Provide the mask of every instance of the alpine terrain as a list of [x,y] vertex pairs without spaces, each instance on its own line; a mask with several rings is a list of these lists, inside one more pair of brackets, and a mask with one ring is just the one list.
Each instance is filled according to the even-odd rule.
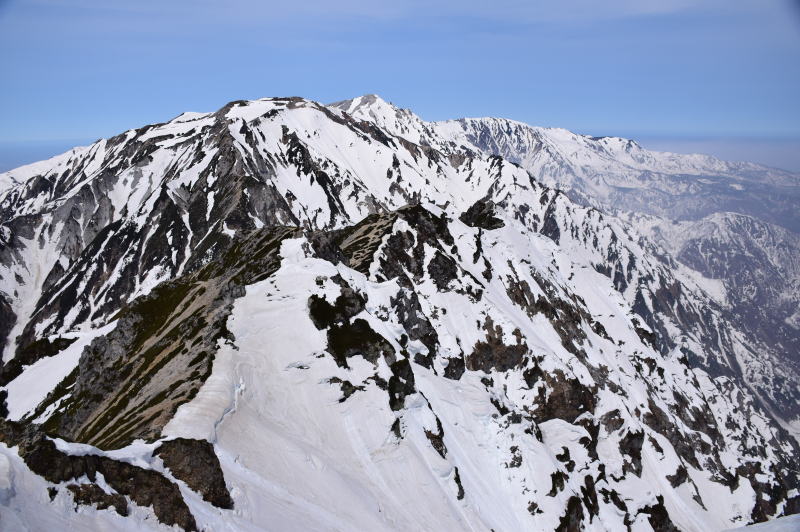
[[724,530],[800,512],[800,358],[800,217],[800,176],[748,163],[726,163],[710,157],[649,152],[631,140],[589,137],[497,119],[427,122],[372,95],[327,105],[295,97],[232,102],[213,113],[185,113],[0,175],[0,530],[33,530],[521,530]]

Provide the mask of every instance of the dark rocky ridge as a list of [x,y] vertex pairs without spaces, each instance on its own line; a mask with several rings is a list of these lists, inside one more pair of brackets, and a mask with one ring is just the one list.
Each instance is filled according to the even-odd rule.
[[162,443],[153,454],[162,458],[165,465],[176,478],[182,480],[192,489],[201,494],[204,500],[219,508],[231,509],[235,506],[226,486],[224,476],[212,444],[206,441],[182,438],[176,438]]
[[[102,456],[90,455],[72,456],[61,451],[34,425],[23,425],[0,419],[0,441],[9,446],[18,446],[19,453],[31,471],[56,484],[87,477],[92,483],[70,484],[66,488],[75,494],[75,503],[112,507],[123,516],[127,514],[126,497],[139,506],[151,507],[159,521],[169,526],[176,525],[188,532],[197,530],[196,522],[183,499],[177,486],[160,473]],[[104,480],[116,493],[109,496],[95,483],[99,472]]]

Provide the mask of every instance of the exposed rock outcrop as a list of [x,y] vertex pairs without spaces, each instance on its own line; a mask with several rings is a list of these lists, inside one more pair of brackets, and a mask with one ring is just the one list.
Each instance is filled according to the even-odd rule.
[[201,494],[204,500],[219,508],[232,509],[234,504],[225,482],[224,476],[212,444],[206,441],[182,438],[176,438],[162,443],[153,454],[162,458],[164,464],[175,478],[183,481],[193,490]]

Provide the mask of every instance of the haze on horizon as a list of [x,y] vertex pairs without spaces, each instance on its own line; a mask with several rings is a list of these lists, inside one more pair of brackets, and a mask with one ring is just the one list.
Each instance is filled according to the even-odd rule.
[[226,2],[176,0],[167,4],[150,0],[135,3],[92,0],[0,0],[0,70],[3,74],[0,107],[0,172],[144,124],[163,121],[184,111],[212,111],[231,100],[295,94],[327,103],[373,92],[430,120],[475,116],[501,116],[543,126],[563,127],[580,133],[630,137],[655,150],[710,153],[729,160],[749,160],[800,172],[800,3],[792,0],[690,1],[613,0],[599,5],[588,0],[573,0],[555,5],[539,1],[499,0],[488,7],[475,0],[411,0],[400,3],[359,0],[284,3],[237,0]]

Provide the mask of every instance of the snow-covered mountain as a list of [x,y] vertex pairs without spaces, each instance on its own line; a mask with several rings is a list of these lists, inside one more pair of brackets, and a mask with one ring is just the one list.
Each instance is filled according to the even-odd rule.
[[732,212],[743,214],[799,233],[800,223],[797,206],[800,202],[800,174],[746,162],[729,162],[707,155],[658,152],[645,149],[633,140],[616,137],[594,137],[576,134],[564,129],[537,127],[511,120],[495,118],[471,118],[438,122],[425,122],[408,110],[396,108],[373,94],[332,105],[364,120],[374,122],[394,134],[422,144],[430,143],[442,151],[463,151],[499,156],[526,169],[543,184],[563,191],[576,202],[609,211],[641,213],[677,221],[695,221],[715,213]]
[[526,168],[546,185],[564,190],[576,201],[597,207],[644,213],[674,220],[696,220],[716,212],[740,212],[800,233],[800,174],[785,171],[745,162],[727,162],[708,155],[688,155],[646,150],[633,140],[615,137],[592,137],[573,133],[563,129],[534,127],[510,120],[491,118],[453,120],[437,124],[438,129],[446,131],[455,142],[473,146],[482,152],[499,155]]
[[682,265],[623,222],[540,182],[535,174],[475,144],[457,123],[429,123],[372,95],[327,106],[295,97],[232,102],[215,113],[187,113],[0,176],[0,345],[4,345],[0,431],[0,527],[12,529],[142,529],[177,525],[185,529],[232,529],[719,530],[799,511],[797,442],[778,422],[775,405],[798,400],[797,380],[770,346],[747,334],[731,316],[724,286]]

